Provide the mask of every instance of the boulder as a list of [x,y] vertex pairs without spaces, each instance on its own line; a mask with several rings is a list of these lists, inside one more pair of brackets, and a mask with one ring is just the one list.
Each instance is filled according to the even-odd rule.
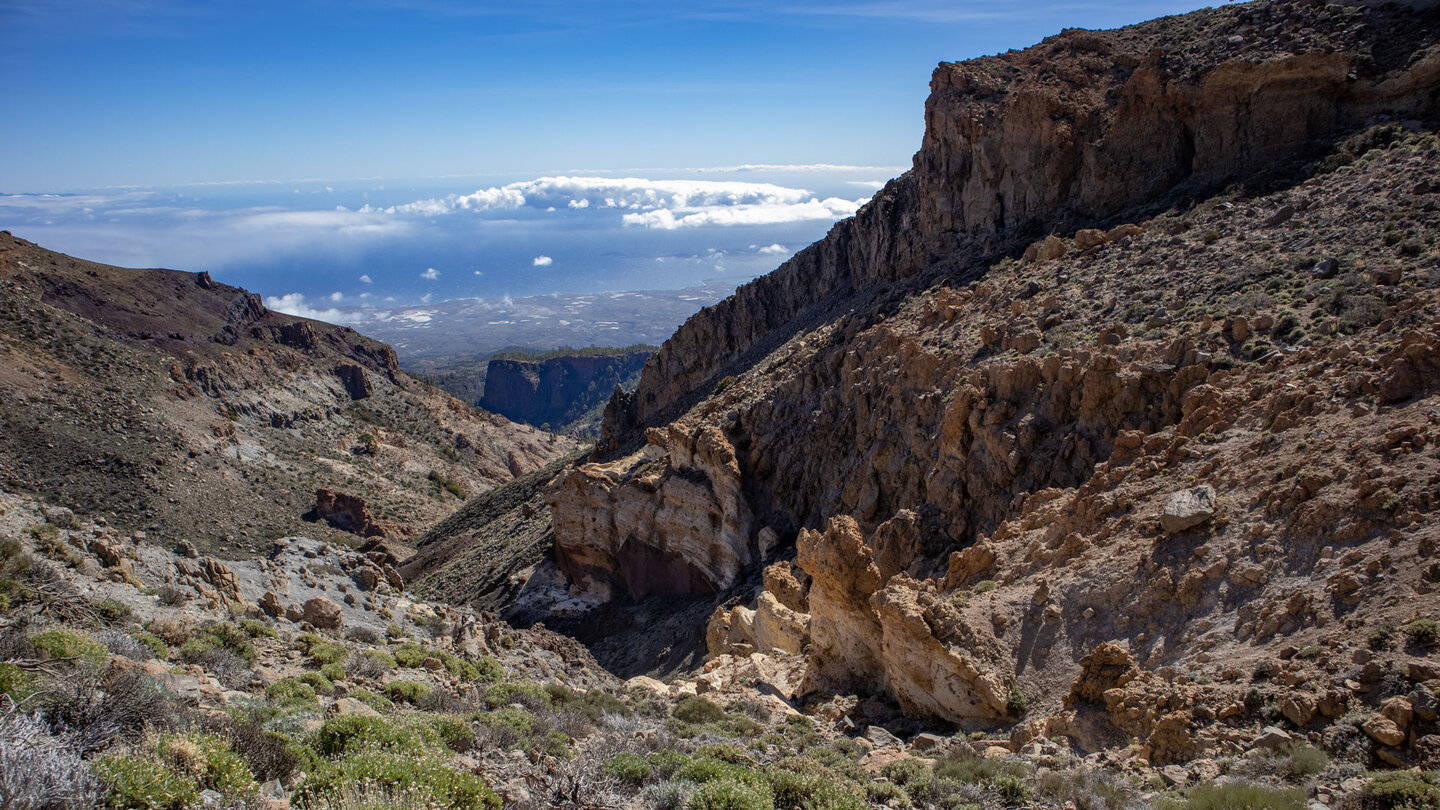
[[1398,746],[1405,741],[1406,735],[1392,719],[1380,714],[1375,714],[1362,724],[1362,730],[1372,739],[1385,746]]
[[280,604],[278,595],[271,591],[267,591],[258,602],[258,606],[262,612],[273,618],[278,618],[284,615],[285,611],[282,605]]
[[323,521],[335,528],[364,537],[385,537],[386,531],[375,522],[364,499],[359,497],[322,487],[316,490],[316,502],[314,508],[303,516],[308,521]]
[[341,606],[325,597],[313,597],[305,602],[301,619],[320,629],[331,629],[340,627],[343,621]]
[[326,711],[326,715],[333,716],[358,715],[368,717],[381,717],[380,713],[370,706],[356,699],[350,698],[339,698]]
[[1216,509],[1216,492],[1210,485],[1201,485],[1194,488],[1173,493],[1168,499],[1161,514],[1161,523],[1167,534],[1174,534],[1185,531],[1209,521],[1214,516]]
[[1280,703],[1280,709],[1283,715],[1297,726],[1306,726],[1313,718],[1317,710],[1317,703],[1314,697],[1306,693],[1300,692],[1292,692]]

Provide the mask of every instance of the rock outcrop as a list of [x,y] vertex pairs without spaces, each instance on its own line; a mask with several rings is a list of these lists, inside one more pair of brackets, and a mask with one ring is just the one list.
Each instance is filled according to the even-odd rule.
[[712,427],[689,429],[679,423],[650,432],[646,449],[608,464],[584,464],[567,471],[555,481],[548,496],[556,532],[555,556],[560,569],[574,585],[603,602],[619,592],[642,598],[652,594],[712,594],[730,585],[753,558],[750,511],[740,488],[740,469],[735,449],[719,429]]
[[311,521],[323,521],[336,528],[364,537],[386,537],[386,530],[375,522],[364,498],[325,488],[319,488],[315,494],[315,506],[304,517]]

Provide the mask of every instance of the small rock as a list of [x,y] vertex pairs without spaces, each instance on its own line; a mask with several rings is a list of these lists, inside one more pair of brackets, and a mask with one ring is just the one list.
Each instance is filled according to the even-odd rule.
[[284,614],[285,610],[280,604],[278,596],[272,591],[267,591],[260,599],[257,604],[261,611],[273,618],[278,618]]
[[1216,505],[1216,494],[1214,489],[1208,485],[1202,485],[1191,489],[1173,493],[1166,502],[1161,517],[1161,524],[1168,535],[1184,531],[1204,523],[1214,517]]
[[946,744],[946,738],[936,734],[930,733],[922,733],[915,736],[911,741],[911,748],[916,751],[929,751],[938,749],[942,747]]
[[1190,777],[1188,770],[1182,766],[1178,765],[1169,765],[1160,769],[1160,774],[1166,783],[1173,787],[1183,787],[1188,784]]
[[1107,233],[1099,229],[1081,229],[1075,233],[1075,240],[1077,247],[1083,250],[1106,244],[1109,240]]
[[1063,257],[1069,251],[1063,240],[1054,235],[1049,235],[1037,248],[1035,256],[1036,261],[1046,262]]
[[1432,692],[1421,685],[1411,692],[1408,696],[1414,715],[1427,722],[1434,722],[1437,718],[1437,709],[1440,709],[1440,702]]
[[198,558],[198,551],[194,545],[189,540],[181,540],[176,547],[175,553],[179,556],[192,559]]
[[1380,713],[1391,720],[1402,732],[1408,730],[1414,715],[1414,710],[1408,698],[1401,696],[1395,696],[1386,700],[1381,704]]
[[1321,261],[1314,266],[1310,272],[1311,277],[1318,279],[1330,279],[1335,277],[1338,273],[1338,269],[1339,265],[1337,260],[1333,258],[1328,258]]
[[325,711],[328,716],[358,715],[369,717],[380,717],[380,713],[370,706],[356,699],[350,698],[339,698]]
[[1280,707],[1282,714],[1294,724],[1302,727],[1308,724],[1313,718],[1317,710],[1316,700],[1309,694],[1298,692],[1294,692],[1289,695],[1281,702]]
[[44,507],[43,512],[46,523],[64,529],[79,529],[79,523],[72,510],[64,507]]
[[1010,749],[1002,746],[993,745],[985,748],[982,754],[983,757],[989,759],[1009,757],[1012,753]]
[[1252,748],[1261,749],[1277,749],[1292,741],[1293,736],[1276,726],[1266,726],[1252,744]]
[[1393,285],[1398,284],[1402,280],[1403,274],[1402,268],[1395,266],[1388,266],[1377,268],[1370,271],[1369,275],[1376,284],[1385,285]]
[[880,726],[870,725],[866,730],[863,736],[877,748],[887,748],[902,747],[902,742],[887,730]]
[[1287,204],[1283,206],[1268,217],[1263,222],[1264,227],[1274,227],[1283,223],[1295,215],[1295,210],[1293,206]]

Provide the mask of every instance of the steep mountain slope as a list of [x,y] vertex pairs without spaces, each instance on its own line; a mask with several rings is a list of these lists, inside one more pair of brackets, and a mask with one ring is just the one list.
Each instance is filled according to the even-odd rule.
[[790,670],[774,687],[790,695],[885,694],[909,715],[980,729],[1011,728],[1015,748],[1046,735],[1087,751],[1116,746],[1159,765],[1243,751],[1265,723],[1395,764],[1438,760],[1434,721],[1401,709],[1424,702],[1439,672],[1428,658],[1433,637],[1440,498],[1440,199],[1432,172],[1440,157],[1440,11],[1256,2],[1105,32],[1067,31],[1028,50],[937,68],[916,165],[821,242],[687,323],[649,362],[636,393],[613,398],[594,461],[563,474],[550,492],[560,584],[520,595],[525,610],[564,593],[563,613],[651,598],[716,599],[705,683],[724,690],[727,674]]
[[324,489],[317,515],[356,532],[402,537],[448,514],[463,497],[539,467],[571,450],[573,444],[474,410],[402,373],[391,348],[344,328],[267,311],[258,297],[200,274],[115,268],[54,253],[7,234],[0,234],[0,478],[13,490],[29,491],[86,515],[107,517],[119,527],[173,536],[176,526],[186,526],[185,536],[219,550],[263,549],[270,539],[297,532]]

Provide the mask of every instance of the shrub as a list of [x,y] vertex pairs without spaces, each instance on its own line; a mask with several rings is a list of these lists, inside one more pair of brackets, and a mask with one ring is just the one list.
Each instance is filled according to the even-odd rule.
[[138,640],[131,635],[119,630],[107,629],[94,634],[94,639],[101,644],[113,655],[118,655],[136,661],[145,661],[153,657],[153,649],[148,645]]
[[1377,651],[1386,649],[1391,645],[1393,634],[1388,628],[1378,628],[1370,633],[1367,638],[1367,643],[1370,648]]
[[173,708],[161,689],[150,677],[131,671],[110,670],[102,672],[90,667],[81,667],[48,681],[39,697],[52,732],[71,735],[69,745],[83,756],[102,750],[117,740],[134,741],[140,739],[147,726],[164,726],[174,714]]
[[550,706],[550,696],[544,687],[530,681],[513,681],[494,685],[487,689],[485,695],[485,704],[492,709],[511,704],[519,704],[534,712]]
[[683,722],[698,724],[718,722],[726,718],[724,710],[716,704],[702,697],[691,695],[683,698],[676,704],[671,713],[674,718]]
[[166,583],[159,588],[158,598],[161,604],[166,606],[175,607],[182,606],[191,599],[188,590],[181,588],[170,583]]
[[1412,643],[1423,647],[1434,646],[1440,639],[1440,624],[1431,619],[1416,619],[1404,625],[1403,631]]
[[348,696],[360,702],[381,713],[388,713],[394,709],[394,703],[388,699],[372,691],[364,689],[355,689],[350,692]]
[[285,707],[313,704],[317,702],[316,692],[312,686],[294,677],[287,677],[273,683],[265,688],[265,697],[271,702]]
[[279,633],[277,628],[272,625],[262,621],[251,619],[242,619],[240,623],[241,627],[248,633],[251,638],[278,638]]
[[344,680],[345,676],[345,672],[339,664],[332,663],[328,663],[321,666],[318,674],[331,681],[337,681]]
[[38,633],[31,637],[31,644],[48,658],[81,661],[96,665],[102,665],[108,656],[106,648],[89,636],[82,633],[65,629],[56,628]]
[[8,696],[17,703],[27,699],[35,690],[36,676],[14,664],[0,662],[0,695]]
[[248,633],[238,625],[226,622],[208,622],[199,628],[197,632],[182,644],[180,652],[183,659],[199,664],[202,653],[214,649],[224,650],[248,664],[255,662],[256,653]]
[[182,645],[182,659],[187,663],[197,665],[230,689],[241,689],[246,687],[254,677],[254,673],[244,660],[228,649],[206,646],[194,646],[187,652]]
[[[215,736],[202,733],[193,733],[182,737],[162,736],[157,744],[157,751],[164,759],[169,748],[184,746],[198,754],[198,762],[191,773],[197,780],[202,788],[214,790],[228,797],[244,797],[256,792],[257,784],[247,762],[233,750],[228,742]],[[194,755],[187,751],[186,756]]]
[[[1305,794],[1299,790],[1282,790],[1255,784],[1231,782],[1203,784],[1188,790],[1184,803],[1177,806],[1186,810],[1234,810],[1239,807],[1248,810],[1306,810]],[[1162,810],[1169,810],[1162,801]]]
[[[403,791],[418,805],[445,807],[451,810],[498,810],[502,804],[481,777],[451,769],[426,757],[417,758],[382,752],[371,752],[336,760],[323,760],[297,791],[296,803],[299,808],[314,808],[335,806],[348,789],[353,795],[354,785],[362,784],[375,788]],[[395,803],[386,803],[378,806],[392,807]]]
[[168,656],[168,648],[164,641],[154,634],[138,628],[132,628],[130,634],[136,641],[147,646],[153,657],[162,660],[166,660]]
[[195,631],[189,623],[181,620],[165,618],[154,618],[145,625],[145,629],[158,637],[166,644],[173,647],[180,645],[191,638]]
[[700,785],[689,798],[685,805],[688,810],[771,810],[774,801],[766,792],[753,785],[730,779],[718,779]]
[[425,658],[430,657],[429,652],[420,644],[413,642],[406,642],[396,647],[393,652],[394,658],[399,665],[409,668],[421,668]]
[[1073,803],[1078,810],[1125,810],[1136,805],[1137,789],[1117,773],[1101,771],[1091,772],[1056,770],[1043,774],[1037,781],[1038,792],[1054,800],[1055,804]]
[[504,708],[482,714],[476,718],[482,725],[493,728],[508,728],[513,730],[521,736],[528,736],[535,728],[535,716],[521,709],[509,708]]
[[51,735],[41,722],[11,707],[0,712],[0,806],[12,810],[51,810],[55,808],[89,808],[101,799],[101,786],[88,771],[78,753],[64,744],[63,740]]
[[372,627],[362,625],[358,625],[347,629],[345,634],[347,639],[360,643],[372,645],[379,644],[382,640],[382,635]]
[[240,719],[224,714],[209,714],[202,717],[201,726],[207,731],[228,741],[231,749],[239,754],[246,762],[254,778],[259,781],[268,781],[274,779],[287,779],[294,770],[299,759],[292,743],[284,737],[264,728],[261,714],[253,712]]
[[362,751],[386,751],[418,757],[427,751],[422,739],[413,731],[390,723],[382,719],[356,714],[329,717],[316,733],[314,747],[317,753],[326,757],[343,756]]
[[643,806],[656,810],[681,810],[696,786],[690,782],[671,780],[666,780],[646,787],[640,794]]
[[334,693],[334,688],[333,684],[323,673],[314,671],[309,671],[301,674],[298,678],[300,682],[308,685],[318,694],[330,695]]
[[1028,711],[1028,701],[1017,685],[1012,685],[1010,693],[1006,705],[1006,713],[1014,717],[1023,717]]
[[430,726],[438,736],[440,741],[450,750],[457,753],[463,753],[473,748],[475,736],[472,727],[468,722],[453,717],[439,716],[430,721]]
[[1418,773],[1403,771],[1379,773],[1362,790],[1361,805],[1366,810],[1418,810],[1440,807],[1440,778],[1434,773]]
[[923,762],[914,758],[906,758],[889,763],[882,767],[881,774],[894,783],[903,786],[928,779],[931,775],[929,770]]
[[1291,741],[1277,752],[1277,770],[1281,776],[1290,779],[1300,779],[1314,776],[1324,771],[1329,764],[1329,757],[1321,750],[1305,743]]
[[199,783],[191,776],[174,772],[155,759],[138,753],[116,753],[104,756],[92,763],[92,771],[107,788],[105,805],[112,808],[135,808],[139,810],[182,810],[198,803]]
[[428,684],[416,681],[393,681],[384,685],[384,691],[391,700],[399,702],[406,702],[412,704],[418,704],[430,697],[433,688]]
[[735,375],[727,375],[719,380],[716,385],[713,392],[716,396],[729,389],[736,381]]
[[649,777],[651,770],[649,763],[642,757],[633,753],[625,752],[616,755],[607,761],[604,766],[604,771],[611,776],[623,782],[634,785],[640,785]]
[[1011,760],[983,758],[966,749],[951,749],[953,750],[935,764],[934,777],[966,783],[991,782],[1002,776],[1022,778],[1028,774],[1028,770],[1023,763]]
[[97,617],[102,623],[113,626],[126,623],[132,618],[133,610],[129,605],[112,598],[107,597],[95,604],[94,611]]
[[346,659],[348,653],[344,646],[327,640],[313,633],[305,633],[296,638],[296,646],[318,665],[333,663],[338,664]]
[[[854,792],[847,790],[842,781],[832,775],[802,774],[779,766],[767,770],[766,775],[773,797],[774,806],[778,808],[803,808],[807,810],[864,810],[866,804]],[[910,806],[907,802],[888,805],[897,808]],[[899,797],[905,797],[905,793],[892,784]]]

